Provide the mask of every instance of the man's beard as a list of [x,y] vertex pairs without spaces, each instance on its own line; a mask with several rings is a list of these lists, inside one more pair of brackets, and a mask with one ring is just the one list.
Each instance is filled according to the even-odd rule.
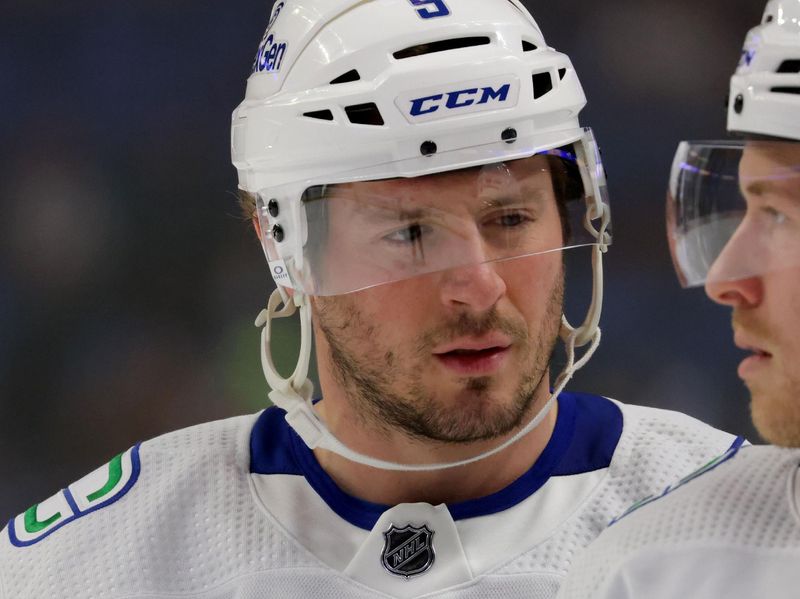
[[785,447],[800,447],[800,406],[797,401],[800,384],[796,381],[781,381],[781,385],[774,385],[768,389],[761,389],[757,387],[749,388],[751,396],[750,412],[753,422],[761,437],[769,443]]
[[[364,316],[347,297],[317,303],[317,323],[330,348],[330,358],[337,381],[346,391],[354,411],[364,424],[385,431],[400,431],[412,438],[455,444],[494,439],[509,434],[536,415],[532,412],[539,387],[546,382],[545,378],[558,336],[563,305],[563,278],[559,277],[551,294],[536,337],[530,337],[525,321],[501,316],[495,306],[482,315],[463,313],[451,321],[421,335],[411,356],[398,356],[391,347],[381,346],[377,328],[366,323]],[[510,337],[518,355],[524,358],[518,373],[519,380],[510,403],[495,390],[497,380],[491,376],[465,377],[463,387],[456,392],[459,398],[455,403],[437,398],[437,392],[425,388],[420,372],[433,360],[432,349],[437,345],[462,336],[480,336],[491,331],[500,331]]]
[[[800,394],[800,378],[797,365],[785,363],[787,352],[783,352],[780,356],[781,364],[777,355],[772,357],[775,373],[769,378],[762,377],[754,381],[745,383],[751,395],[750,410],[753,423],[763,439],[770,443],[787,447],[800,447],[800,403],[797,398]],[[779,345],[786,347],[785,339],[781,339],[780,334],[746,311],[733,310],[733,330],[742,330],[760,340],[778,340]]]

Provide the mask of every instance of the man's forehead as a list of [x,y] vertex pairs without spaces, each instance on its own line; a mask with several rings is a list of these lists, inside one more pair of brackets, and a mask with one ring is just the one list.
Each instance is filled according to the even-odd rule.
[[758,195],[768,193],[778,193],[800,199],[800,142],[749,142],[745,147],[740,164],[739,172],[740,184],[745,193]]
[[743,168],[757,172],[759,168],[766,170],[776,166],[790,167],[795,166],[800,166],[800,142],[784,141],[749,141],[745,146],[742,161]]
[[437,202],[443,200],[442,194],[457,195],[459,191],[468,191],[472,197],[490,197],[494,194],[506,194],[548,186],[550,181],[548,163],[546,157],[537,155],[529,158],[513,161],[486,165],[412,178],[399,178],[374,181],[353,182],[336,185],[331,196],[366,197],[376,198],[381,197],[405,198],[411,201],[425,202],[426,197]]

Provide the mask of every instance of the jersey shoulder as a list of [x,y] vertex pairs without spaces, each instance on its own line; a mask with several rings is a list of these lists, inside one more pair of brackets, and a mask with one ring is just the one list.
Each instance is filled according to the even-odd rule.
[[[614,524],[634,512],[666,496],[700,476],[706,475],[704,484],[717,477],[708,474],[722,464],[735,458],[744,444],[744,439],[738,436],[727,450],[681,478],[676,480],[668,485],[661,491],[644,497],[633,504],[621,514],[613,519],[610,524]],[[738,460],[733,468],[739,470],[743,460]],[[727,475],[730,470],[719,470]],[[694,491],[704,486],[694,486]]]
[[613,400],[621,409],[624,421],[623,438],[627,445],[663,446],[678,445],[684,447],[718,445],[722,444],[729,448],[736,436],[716,428],[687,414],[671,410],[623,403]]
[[[172,432],[134,446],[120,453],[98,468],[11,519],[0,535],[0,573],[10,597],[61,596],[74,591],[74,596],[81,596],[79,580],[103,569],[119,573],[137,559],[139,563],[153,561],[162,552],[168,553],[185,541],[187,532],[197,528],[197,518],[210,522],[212,516],[225,513],[223,488],[230,494],[247,495],[248,454],[247,437],[256,416],[245,416],[207,423]],[[208,534],[194,537],[200,548],[208,543]]]
[[691,416],[675,411],[621,403],[617,402],[623,414],[623,430],[611,467],[612,471],[645,466],[662,488],[719,456],[735,445],[741,444],[744,439],[715,428]]
[[616,402],[622,414],[622,430],[605,478],[599,492],[597,509],[603,520],[601,529],[606,527],[614,518],[634,504],[658,495],[668,486],[707,464],[733,447],[741,444],[743,440],[684,414],[672,411]]
[[[795,498],[800,456],[800,450],[738,443],[720,456],[625,511],[579,557],[563,585],[559,598],[581,599],[630,596],[621,592],[618,583],[645,585],[654,592],[641,592],[635,596],[687,596],[673,585],[681,579],[680,571],[691,572],[694,581],[704,568],[704,579],[742,573],[763,581],[767,570],[759,565],[768,562],[783,572],[782,558],[797,559],[800,545],[800,519]],[[763,592],[735,596],[779,596]],[[655,593],[652,589],[670,589],[670,593]],[[733,566],[737,559],[743,564],[739,567]],[[727,593],[711,594],[726,597]]]
[[661,519],[670,518],[676,509],[684,510],[690,507],[689,513],[695,514],[701,512],[698,518],[747,518],[747,514],[741,512],[741,506],[754,505],[764,507],[773,503],[772,514],[779,510],[795,510],[793,495],[795,477],[800,467],[800,450],[783,448],[768,445],[754,446],[745,444],[740,437],[726,452],[694,471],[665,487],[662,492],[646,498],[634,504],[612,522],[614,524],[647,506],[638,525],[654,525]]
[[194,426],[165,434],[144,443],[139,443],[115,456],[108,462],[57,492],[47,499],[31,506],[24,512],[11,519],[6,527],[7,541],[14,547],[21,548],[35,545],[74,522],[88,517],[115,504],[130,494],[125,504],[116,508],[119,513],[133,508],[141,494],[139,488],[166,487],[181,472],[196,472],[204,470],[204,462],[211,458],[216,459],[226,455],[235,461],[235,445],[225,442],[248,418],[233,418]]
[[140,451],[141,443],[137,445],[117,455],[105,464],[59,491],[49,498],[31,506],[24,512],[11,519],[7,526],[8,541],[13,547],[21,548],[35,545],[77,519],[85,517],[122,499],[137,483],[141,469]]

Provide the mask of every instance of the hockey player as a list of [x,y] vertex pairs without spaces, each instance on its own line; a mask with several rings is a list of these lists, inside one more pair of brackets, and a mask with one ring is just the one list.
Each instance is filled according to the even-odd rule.
[[773,0],[767,4],[762,23],[748,33],[737,72],[731,79],[728,113],[728,131],[743,136],[743,141],[681,142],[673,166],[668,204],[670,242],[679,276],[684,285],[705,284],[707,295],[716,302],[732,308],[734,343],[749,354],[740,364],[737,372],[750,390],[752,419],[760,434],[772,445],[733,448],[695,473],[632,508],[597,539],[576,562],[559,595],[565,599],[690,598],[705,599],[709,597],[795,599],[800,591],[800,382],[800,110],[800,4],[795,0]]
[[[278,287],[257,322],[263,329],[263,363],[274,406],[259,414],[203,425],[142,443],[12,520],[0,538],[0,593],[4,599],[160,597],[224,598],[303,597],[552,597],[572,559],[621,508],[726,450],[735,439],[682,415],[620,404],[602,397],[562,391],[573,370],[585,362],[599,340],[602,254],[611,241],[603,170],[591,131],[577,124],[585,97],[568,57],[550,48],[527,10],[517,0],[289,0],[277,2],[232,126],[232,151],[242,191]],[[590,254],[594,267],[594,297],[585,320],[573,328],[562,316],[564,249]],[[271,321],[299,311],[301,350],[295,371],[285,379],[273,367]],[[566,368],[551,384],[547,368],[558,337],[566,344]],[[307,374],[314,327],[321,391],[315,403]]]

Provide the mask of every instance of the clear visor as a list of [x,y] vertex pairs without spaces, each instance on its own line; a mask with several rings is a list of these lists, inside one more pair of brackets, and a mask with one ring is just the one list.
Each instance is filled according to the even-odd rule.
[[667,201],[667,224],[669,245],[680,282],[685,287],[744,279],[800,265],[800,142],[743,141],[739,142],[682,142],[679,146],[673,164]]
[[[509,260],[598,243],[602,228],[604,244],[611,242],[603,170],[589,132],[580,129],[572,142],[523,157],[410,178],[402,176],[363,181],[350,173],[348,182],[293,185],[265,190],[257,195],[257,208],[265,249],[273,274],[287,274],[282,284],[310,295],[336,295],[450,269]],[[301,231],[294,225],[291,240],[288,231],[279,242],[275,227],[283,227],[274,205],[292,205],[291,198],[299,193]]]

